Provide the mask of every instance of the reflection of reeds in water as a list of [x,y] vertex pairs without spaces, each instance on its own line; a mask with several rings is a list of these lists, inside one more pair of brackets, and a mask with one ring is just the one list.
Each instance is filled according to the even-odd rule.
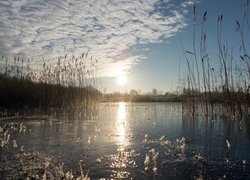
[[193,52],[189,51],[185,51],[185,58],[187,63],[188,73],[186,82],[183,89],[183,110],[185,114],[188,114],[194,117],[197,113],[198,106],[200,106],[202,111],[206,118],[210,116],[214,117],[214,110],[215,103],[223,103],[224,107],[225,116],[236,117],[234,116],[242,117],[245,115],[249,114],[250,104],[250,99],[249,95],[250,91],[250,58],[247,46],[249,42],[246,36],[250,33],[249,25],[247,20],[249,15],[248,13],[249,3],[245,4],[243,19],[241,23],[236,19],[236,27],[240,34],[241,40],[240,38],[241,43],[239,47],[241,55],[237,58],[234,59],[233,54],[233,47],[230,47],[227,42],[223,40],[223,32],[222,28],[223,22],[223,14],[219,15],[217,21],[217,35],[218,57],[219,66],[216,69],[216,64],[211,64],[209,54],[207,51],[207,28],[206,30],[208,16],[209,12],[206,11],[203,15],[201,22],[201,28],[199,44],[199,54],[196,49],[197,44],[196,39],[196,31],[197,17],[196,6],[194,5],[193,13],[194,17]]
[[22,60],[16,57],[12,61],[4,57],[0,59],[0,102],[0,106],[8,108],[11,107],[55,107],[59,108],[66,107],[85,107],[90,105],[99,98],[100,92],[94,88],[96,86],[95,75],[95,71],[97,63],[92,57],[88,58],[87,53],[77,57],[73,56],[70,59],[67,55],[58,58],[57,62],[50,62],[43,59],[43,63],[42,68],[35,68],[34,62]]

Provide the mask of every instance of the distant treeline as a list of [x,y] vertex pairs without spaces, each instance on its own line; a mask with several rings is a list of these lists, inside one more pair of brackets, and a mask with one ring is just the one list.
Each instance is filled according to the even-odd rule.
[[176,94],[166,95],[144,95],[136,94],[138,95],[131,94],[115,93],[111,93],[109,94],[104,94],[102,100],[102,101],[107,102],[118,102],[122,101],[129,102],[178,102],[182,101],[181,96],[175,95]]
[[[187,102],[191,99],[197,102],[199,102],[208,92],[205,92],[201,93],[197,91],[193,91],[190,89],[185,89],[184,87],[183,91],[179,94],[169,93],[164,94],[166,95],[145,95],[139,94],[135,95],[131,94],[116,93],[104,94],[102,98],[102,101],[109,102],[118,102],[122,101],[129,102]],[[227,91],[223,90],[225,91],[219,91],[209,92],[210,98],[209,99],[209,103],[229,103],[228,99],[226,95]],[[236,91],[230,91],[230,95],[233,99],[232,100],[241,104],[246,104],[246,105],[250,103],[250,96],[249,92],[246,93],[241,91],[234,92]]]

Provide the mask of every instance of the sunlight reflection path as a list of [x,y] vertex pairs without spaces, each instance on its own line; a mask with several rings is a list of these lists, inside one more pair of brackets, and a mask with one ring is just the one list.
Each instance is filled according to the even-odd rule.
[[119,105],[117,115],[117,129],[119,144],[121,145],[125,145],[126,137],[126,131],[125,127],[126,119],[126,106],[125,102],[119,102]]
[[129,113],[126,108],[128,107],[128,104],[124,102],[118,102],[118,107],[116,121],[116,133],[118,138],[117,141],[118,148],[116,153],[112,155],[110,155],[111,164],[110,165],[111,168],[114,168],[113,173],[110,178],[121,179],[128,179],[130,176],[130,172],[126,170],[126,168],[131,167],[137,167],[136,163],[134,158],[138,156],[133,149],[131,150],[126,149],[126,146],[128,146],[129,138],[131,134],[128,132],[130,131],[129,126],[129,118],[128,120]]

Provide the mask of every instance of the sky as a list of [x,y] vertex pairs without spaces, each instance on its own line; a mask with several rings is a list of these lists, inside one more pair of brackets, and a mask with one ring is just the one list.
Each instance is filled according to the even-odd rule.
[[[107,92],[120,91],[128,91],[131,89],[141,90],[143,92],[148,92],[155,88],[163,92],[176,90],[178,83],[180,77],[185,77],[186,73],[186,63],[184,59],[184,50],[192,50],[193,32],[193,5],[195,2],[197,9],[197,17],[196,26],[197,38],[199,38],[200,23],[205,11],[207,11],[207,22],[206,27],[208,34],[208,39],[207,44],[210,55],[216,60],[218,52],[216,48],[216,37],[217,17],[220,13],[224,15],[223,27],[224,31],[223,38],[231,44],[239,44],[239,34],[235,29],[235,20],[242,18],[244,0],[201,0],[197,1],[189,0],[74,0],[0,0],[0,55],[7,57],[19,56],[25,59],[33,59],[33,66],[37,67],[42,66],[41,57],[53,62],[60,56],[71,55],[77,56],[87,52],[89,56],[99,60],[96,65],[95,76],[100,90]],[[117,77],[125,76],[127,80],[123,85],[117,83]],[[238,47],[236,47],[236,57]]]

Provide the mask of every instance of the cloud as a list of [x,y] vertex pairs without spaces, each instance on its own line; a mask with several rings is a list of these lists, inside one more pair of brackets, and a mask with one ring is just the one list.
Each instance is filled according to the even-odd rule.
[[27,58],[31,58],[38,59],[42,56],[46,58],[51,59],[68,54],[73,54],[77,55],[86,52],[98,60],[97,72],[99,72],[99,76],[115,76],[116,73],[110,73],[109,68],[117,68],[123,71],[127,71],[142,59],[144,55],[133,55],[132,47],[152,43],[157,43],[176,34],[186,26],[184,13],[191,4],[190,0],[178,2],[174,0],[166,0],[162,1],[152,0],[135,1],[129,0],[105,0],[99,1],[95,0],[83,1],[79,0],[73,1],[67,0],[63,1],[59,0],[21,0],[17,1],[7,0],[5,1],[0,1],[0,55],[13,56],[18,55]]

